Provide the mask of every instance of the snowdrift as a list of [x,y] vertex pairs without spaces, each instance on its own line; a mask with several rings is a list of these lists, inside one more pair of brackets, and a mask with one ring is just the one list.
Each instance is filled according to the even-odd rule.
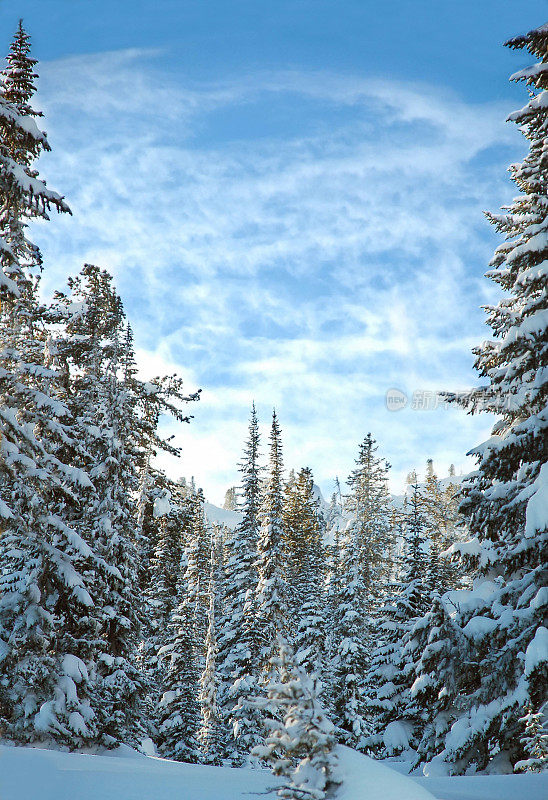
[[[6,800],[251,800],[258,795],[264,797],[267,790],[277,785],[277,780],[265,771],[198,766],[142,756],[126,748],[121,749],[114,755],[87,755],[32,748],[0,746],[0,799]],[[341,772],[345,780],[336,800],[433,800],[433,795],[407,777],[399,774],[385,766],[347,748],[339,748]],[[275,798],[273,791],[269,796]]]
[[524,774],[464,776],[433,778],[414,778],[420,785],[427,786],[429,791],[440,800],[546,800],[548,796],[548,772],[541,774]]

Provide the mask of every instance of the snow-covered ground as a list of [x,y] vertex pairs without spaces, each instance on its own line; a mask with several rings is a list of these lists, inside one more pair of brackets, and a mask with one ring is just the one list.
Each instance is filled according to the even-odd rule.
[[[141,756],[126,748],[114,755],[86,755],[30,748],[0,747],[0,800],[250,800],[255,796],[263,796],[279,782],[266,771],[198,766]],[[347,748],[340,748],[340,768],[345,780],[338,794],[338,800],[433,800],[433,796],[424,788],[385,766]],[[274,790],[269,796],[277,797]]]
[[[143,756],[127,748],[120,748],[115,754],[103,755],[75,754],[43,749],[0,746],[0,800],[249,800],[258,796],[275,798],[275,788],[278,781],[265,771],[197,766]],[[545,800],[548,796],[548,773],[537,775],[480,776],[456,778],[409,778],[379,762],[374,761],[354,751],[340,747],[339,752],[340,769],[344,780],[336,800],[479,800]]]
[[[418,775],[410,776],[416,783],[427,788],[432,795],[439,800],[548,800],[548,772],[541,774],[533,774],[517,775],[513,774],[464,776],[452,777],[423,777]],[[408,761],[389,760],[389,766],[394,770],[407,775],[412,763]]]
[[417,783],[425,787],[439,800],[548,800],[548,773],[540,774],[530,774],[521,775],[503,775],[427,778],[413,778]]

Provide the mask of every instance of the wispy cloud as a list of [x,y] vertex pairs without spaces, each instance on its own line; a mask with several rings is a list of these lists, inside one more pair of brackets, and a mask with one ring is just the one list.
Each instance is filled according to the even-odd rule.
[[194,424],[180,433],[186,456],[178,470],[194,474],[216,500],[234,479],[250,401],[254,398],[265,418],[276,404],[284,425],[288,465],[310,464],[326,489],[333,474],[348,474],[359,440],[371,429],[394,466],[395,482],[420,460],[432,455],[444,469],[450,460],[465,465],[464,454],[487,429],[487,420],[473,420],[457,411],[389,413],[383,404],[386,389],[457,388],[473,381],[471,345],[486,334],[478,305],[495,295],[482,275],[495,239],[481,217],[482,208],[496,208],[513,193],[504,176],[504,163],[520,151],[519,137],[503,121],[508,110],[497,105],[469,106],[442,88],[323,73],[290,72],[233,77],[220,84],[175,83],[161,68],[155,52],[129,51],[63,60],[42,67],[41,100],[55,153],[44,158],[43,172],[69,199],[75,218],[57,220],[39,232],[48,267],[45,285],[50,289],[87,260],[112,269],[132,320],[144,365],[176,365],[191,384],[206,388]]

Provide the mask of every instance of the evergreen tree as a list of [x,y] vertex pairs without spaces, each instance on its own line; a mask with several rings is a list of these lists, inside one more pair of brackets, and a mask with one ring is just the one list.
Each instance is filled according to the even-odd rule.
[[278,664],[277,649],[278,636],[283,635],[287,618],[287,587],[283,577],[283,509],[282,476],[283,469],[281,435],[277,417],[274,410],[270,438],[270,453],[268,477],[263,493],[260,513],[261,523],[257,545],[258,580],[255,599],[255,632],[257,645],[256,670],[253,677],[237,688],[240,694],[237,712],[239,721],[245,719],[247,731],[254,729],[253,716],[264,697],[264,689],[274,678]]
[[524,734],[521,741],[525,751],[529,755],[527,759],[516,763],[515,768],[515,772],[525,772],[529,771],[538,772],[542,772],[548,770],[548,727],[546,721],[545,707],[538,712],[534,713],[530,704],[525,715],[520,721],[524,724],[525,728]]
[[457,497],[457,487],[451,483],[444,489],[442,485],[434,471],[433,464],[430,459],[431,468],[427,473],[423,494],[423,507],[427,522],[427,535],[429,546],[429,579],[431,591],[442,594],[450,589],[457,589],[462,582],[461,576],[454,563],[447,557],[442,555],[457,539],[459,525],[462,529],[462,519],[458,512],[459,501]]
[[354,529],[366,595],[368,608],[371,609],[373,604],[382,594],[382,587],[389,577],[391,570],[390,558],[392,546],[392,533],[390,523],[390,498],[387,485],[389,465],[386,461],[375,454],[379,448],[369,432],[360,447],[356,465],[347,482],[351,490],[346,503],[346,509],[354,514],[356,521]]
[[228,556],[225,566],[224,612],[220,628],[218,661],[221,683],[219,700],[223,719],[233,731],[234,740],[231,758],[235,764],[241,763],[261,737],[261,725],[257,709],[247,703],[247,698],[256,694],[256,681],[258,670],[259,643],[255,626],[255,596],[258,579],[256,564],[259,529],[260,480],[259,451],[260,441],[256,411],[253,404],[244,458],[240,466],[242,478],[241,494],[242,498],[242,520],[236,527],[228,543]]
[[299,667],[291,648],[280,635],[278,639],[280,653],[277,662],[277,677],[267,687],[268,696],[258,701],[258,706],[267,711],[274,709],[275,717],[266,719],[268,732],[264,746],[257,746],[254,751],[255,755],[271,764],[273,773],[286,779],[283,786],[278,790],[278,796],[284,800],[322,800],[331,795],[339,781],[337,774],[337,761],[334,749],[336,742],[333,725],[329,720],[318,699],[317,683]]
[[[455,618],[455,608],[448,596],[434,596],[431,609],[416,625],[413,632],[417,639],[417,651],[420,655],[414,671],[416,678],[410,689],[411,699],[416,710],[417,724],[417,763],[429,762],[442,750],[446,734],[460,714],[460,693],[463,687],[475,680],[475,670],[473,650],[470,642]],[[455,658],[457,652],[460,658]]]
[[261,525],[258,543],[258,572],[256,626],[259,638],[258,664],[262,681],[266,683],[269,679],[277,656],[276,649],[278,635],[282,635],[287,624],[286,615],[288,588],[283,577],[283,510],[282,477],[283,468],[281,434],[276,414],[274,411],[270,439],[270,449],[269,472],[261,509]]
[[199,760],[197,733],[199,723],[198,690],[197,642],[193,625],[193,609],[182,587],[179,593],[179,604],[172,615],[169,628],[169,642],[160,650],[160,656],[166,664],[163,685],[163,690],[158,709],[158,744],[160,752],[167,758],[193,763]]
[[28,38],[21,24],[9,54],[0,97],[0,514],[3,530],[0,539],[0,560],[3,566],[0,582],[0,635],[7,643],[7,652],[0,665],[6,736],[23,743],[53,739],[73,748],[91,740],[95,734],[89,670],[86,663],[90,645],[87,618],[93,602],[86,574],[97,559],[89,542],[67,523],[64,510],[92,486],[88,476],[62,457],[68,443],[76,442],[67,407],[58,397],[61,376],[49,364],[44,313],[37,300],[37,271],[42,265],[39,249],[25,236],[29,220],[48,219],[49,210],[70,211],[60,196],[48,189],[31,165],[40,152],[49,150],[46,135],[37,128],[30,102],[34,89],[34,60],[30,58]]
[[216,567],[216,555],[215,550],[213,546],[211,558],[211,569],[209,587],[209,602],[208,625],[205,643],[206,649],[205,665],[200,680],[200,693],[201,725],[197,736],[201,752],[201,760],[205,763],[221,765],[224,747],[220,720],[217,705],[218,683],[218,677],[216,669],[216,655],[217,651],[215,617],[216,593],[216,583],[215,579]]
[[528,104],[508,118],[517,123],[531,146],[523,162],[510,168],[513,179],[521,193],[502,214],[487,215],[496,228],[506,234],[506,241],[496,249],[489,274],[506,295],[496,306],[488,307],[488,321],[495,338],[476,349],[476,367],[486,383],[460,400],[471,412],[487,411],[498,416],[490,439],[474,450],[479,468],[463,485],[461,512],[466,516],[471,538],[463,547],[454,547],[475,570],[475,584],[490,580],[491,593],[479,596],[472,616],[461,620],[462,627],[473,634],[478,667],[477,682],[462,692],[465,709],[447,736],[442,756],[455,772],[464,772],[471,764],[482,770],[502,752],[512,764],[529,758],[522,741],[523,717],[529,707],[536,715],[547,700],[547,661],[539,647],[546,615],[547,514],[546,487],[548,480],[547,447],[548,345],[547,237],[548,223],[548,163],[546,158],[548,111],[543,101],[548,85],[548,28],[544,26],[508,41],[510,48],[529,50],[541,62],[512,76],[514,80],[526,82],[531,92]]
[[[151,709],[157,705],[159,688],[162,678],[158,651],[168,643],[169,622],[177,604],[177,588],[180,577],[179,571],[184,550],[190,533],[191,519],[191,506],[184,487],[179,483],[170,480],[161,473],[154,471],[150,474],[152,484],[148,491],[149,501],[146,506],[143,522],[143,542],[150,542],[152,552],[148,555],[147,562],[142,568],[144,581],[142,590],[146,600],[140,648],[143,667],[146,671],[152,695],[150,701]],[[141,548],[141,560],[146,551]]]
[[379,616],[378,630],[380,634],[376,645],[372,651],[367,681],[369,685],[367,705],[371,710],[373,735],[367,742],[379,749],[383,755],[392,755],[407,749],[416,743],[416,738],[420,732],[420,716],[415,699],[410,691],[416,677],[415,666],[422,653],[420,632],[424,624],[422,618],[430,608],[431,596],[428,583],[426,540],[427,521],[424,512],[423,496],[417,483],[411,485],[404,503],[403,522],[405,545],[402,574],[392,588],[392,597],[386,602]]
[[187,541],[185,581],[188,601],[192,609],[192,623],[196,633],[196,639],[199,644],[197,651],[197,664],[202,668],[205,657],[205,643],[208,621],[209,593],[208,589],[209,579],[209,566],[211,543],[204,514],[204,498],[202,489],[190,491],[190,527]]
[[95,704],[101,742],[109,746],[125,741],[138,745],[147,732],[142,720],[142,699],[145,693],[143,679],[136,657],[141,619],[134,590],[137,580],[137,551],[134,536],[134,499],[138,490],[138,466],[142,463],[143,450],[136,436],[138,428],[138,398],[126,381],[126,363],[130,357],[122,348],[126,344],[124,308],[108,273],[92,265],[85,265],[80,275],[69,280],[69,295],[57,294],[49,316],[61,329],[54,341],[55,358],[64,380],[66,399],[78,431],[78,447],[73,455],[78,465],[89,472],[95,490],[88,499],[75,508],[73,522],[92,542],[100,558],[91,576],[94,601],[93,617],[98,637],[95,653],[97,691]]
[[292,609],[290,613],[295,619],[294,631],[296,658],[305,671],[319,676],[323,667],[326,633],[324,608],[325,550],[323,543],[324,522],[319,509],[319,500],[315,499],[313,478],[310,468],[301,468],[292,487],[289,491],[284,510],[284,539],[286,579],[291,591]]
[[226,491],[223,504],[223,508],[230,511],[238,511],[237,487],[231,487]]
[[360,527],[358,522],[350,522],[343,538],[334,614],[335,614],[330,658],[331,662],[331,678],[330,693],[333,718],[340,731],[341,738],[350,746],[361,747],[363,738],[369,733],[364,706],[366,690],[365,675],[367,655],[366,593],[360,551]]
[[50,150],[46,134],[38,129],[35,118],[43,115],[32,108],[31,100],[36,90],[35,83],[37,76],[35,72],[36,60],[30,57],[30,40],[20,23],[7,57],[7,66],[1,73],[2,84],[0,92],[0,238],[0,289],[13,297],[20,298],[26,296],[27,303],[31,301],[36,277],[36,268],[40,269],[42,264],[40,250],[25,236],[29,220],[40,218],[47,220],[51,207],[60,212],[71,213],[62,197],[48,189],[32,165],[34,161],[42,152]]

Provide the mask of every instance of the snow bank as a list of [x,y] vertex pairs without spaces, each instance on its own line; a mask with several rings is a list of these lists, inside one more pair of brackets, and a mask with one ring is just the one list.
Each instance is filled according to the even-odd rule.
[[425,787],[414,782],[409,778],[370,758],[352,749],[340,746],[337,750],[339,759],[340,770],[344,779],[335,800],[381,800],[433,800],[433,796]]
[[[278,785],[278,780],[265,771],[199,766],[152,758],[133,753],[127,747],[113,755],[86,755],[30,748],[0,746],[0,800],[99,800],[222,800],[249,800],[254,796],[265,796],[265,791]],[[336,800],[434,800],[426,788],[395,772],[384,765],[347,748],[338,748],[340,768],[344,780]],[[269,797],[276,798],[275,791]]]
[[[250,800],[258,796],[276,799],[276,791],[266,794],[269,789],[275,789],[279,782],[266,771],[209,767],[185,764],[144,756],[125,746],[108,755],[85,755],[33,748],[0,746],[0,800],[123,800]],[[408,777],[395,770],[409,765],[389,762],[392,768],[345,747],[338,747],[340,771],[344,780],[335,800],[478,800],[544,800],[548,795],[548,774],[502,775],[455,777]]]
[[548,773],[540,774],[529,774],[520,775],[498,775],[431,778],[413,778],[416,783],[428,789],[438,800],[545,800],[548,796]]

